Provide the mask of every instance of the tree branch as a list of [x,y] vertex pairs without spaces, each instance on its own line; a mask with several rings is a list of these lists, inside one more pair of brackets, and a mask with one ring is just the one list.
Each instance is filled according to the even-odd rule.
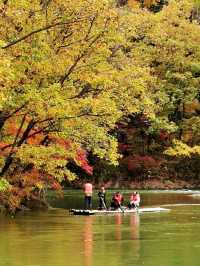
[[92,30],[95,20],[97,19],[98,13],[94,16],[93,17],[91,20],[89,28],[86,34],[85,39],[87,41],[90,34]]
[[64,25],[68,25],[79,22],[88,18],[82,18],[80,19],[79,19],[72,21],[58,22],[53,24],[47,25],[46,26],[35,30],[27,34],[16,40],[11,42],[5,46],[2,47],[2,49],[6,49],[20,42],[37,33],[50,29],[55,27]]
[[27,103],[24,103],[24,104],[12,112],[10,113],[6,113],[0,112],[0,130],[2,129],[7,119],[8,120],[10,118],[26,106]]
[[[47,134],[50,132],[54,132],[57,130],[52,130],[44,131],[47,130],[51,125],[47,125],[41,128],[38,128],[38,130],[29,135],[30,132],[37,123],[49,122],[52,121],[55,123],[64,120],[75,119],[86,116],[93,117],[97,117],[110,116],[110,113],[96,114],[91,113],[87,112],[85,112],[75,116],[65,116],[61,117],[54,121],[53,120],[53,118],[50,118],[42,120],[37,122],[32,120],[29,123],[29,124],[24,132],[22,137],[19,142],[16,142],[16,141],[18,137],[16,139],[13,144],[10,144],[3,147],[0,150],[3,151],[8,148],[12,147],[14,144],[14,147],[20,147],[25,141],[26,140],[38,134],[43,133]],[[18,133],[17,135],[19,135]],[[1,176],[1,172],[0,174]],[[23,127],[23,124],[22,125]],[[21,132],[21,129],[20,130]]]
[[66,74],[60,79],[61,86],[63,86],[63,85],[65,81],[71,74],[74,70],[81,59],[85,56],[86,56],[89,50],[94,43],[100,38],[102,34],[100,34],[96,36],[92,42],[88,45],[87,49],[86,49],[76,58],[74,62],[68,70]]
[[79,62],[83,57],[87,55],[88,52],[95,42],[97,42],[98,39],[103,36],[106,30],[107,26],[108,23],[110,19],[108,17],[107,20],[105,22],[103,30],[95,37],[94,38],[89,44],[87,48],[81,53],[78,55],[74,62],[68,70],[66,74],[63,76],[62,76],[60,80],[61,85],[62,87],[65,81],[70,75],[74,70]]
[[9,169],[10,165],[12,164],[13,158],[12,156],[14,152],[13,152],[17,142],[17,140],[24,124],[26,117],[26,116],[25,114],[22,120],[19,128],[15,137],[14,141],[11,145],[11,149],[8,155],[5,160],[5,163],[0,173],[0,176],[3,176],[5,172]]

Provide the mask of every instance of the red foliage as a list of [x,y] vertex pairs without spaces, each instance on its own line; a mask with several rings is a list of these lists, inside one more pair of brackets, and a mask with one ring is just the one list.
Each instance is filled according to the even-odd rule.
[[8,143],[2,142],[0,142],[0,149],[1,149],[8,145]]
[[129,171],[134,171],[138,169],[143,169],[143,168],[147,169],[152,168],[159,166],[159,162],[156,161],[153,157],[145,155],[143,156],[138,155],[134,156],[130,156],[125,159],[124,162],[126,164]]
[[62,186],[56,181],[55,181],[51,184],[51,188],[55,190],[61,190],[62,188]]
[[165,141],[169,138],[169,134],[168,133],[164,131],[160,131],[159,135],[159,139],[163,141]]
[[70,149],[71,147],[71,141],[67,139],[65,139],[52,135],[50,135],[51,140],[55,143],[65,148],[66,149]]
[[119,152],[123,153],[125,151],[131,146],[128,144],[119,143],[118,146]]
[[50,182],[54,181],[54,177],[50,175],[45,175],[45,180],[46,180]]
[[157,167],[159,164],[153,157],[145,155],[146,156],[142,156],[141,155],[140,160],[143,164],[144,167],[146,168],[150,168]]
[[40,133],[41,134],[35,134],[34,136],[34,133],[36,133],[36,130],[31,130],[29,134],[29,136],[27,142],[28,144],[35,145],[39,145],[44,138],[44,134]]
[[127,162],[127,167],[129,171],[133,171],[141,167],[141,165],[139,161],[133,157],[128,159],[127,157],[127,161],[126,164]]
[[[9,181],[11,185],[11,189],[6,193],[0,193],[0,203],[8,207],[9,210],[14,213],[17,210],[21,208],[22,203],[25,204],[32,199],[42,201],[44,192],[43,188],[50,188],[58,191],[61,196],[62,187],[55,177],[50,175],[43,170],[37,170],[33,164],[21,165],[17,162],[16,166],[14,160],[13,164],[15,167],[15,173]],[[72,148],[72,144],[70,140],[58,137],[52,134],[47,134],[43,132],[41,128],[34,127],[30,132],[23,144],[30,145],[41,145],[56,144],[65,149],[68,150]],[[10,119],[5,128],[6,135],[12,136],[10,143],[0,142],[0,156],[6,157],[8,153],[12,150],[13,154],[19,148],[18,143],[24,132],[25,124],[32,120],[27,115],[26,120],[15,144],[15,147],[12,146],[13,140],[18,132],[20,125],[16,119]],[[76,160],[78,165],[87,173],[91,175],[93,174],[93,167],[89,165],[87,158],[87,152],[79,148],[76,153]],[[55,160],[65,159],[67,160],[66,156],[60,156],[56,154],[50,159]]]
[[86,151],[85,151],[81,149],[80,148],[77,152],[76,159],[79,163],[82,169],[85,170],[86,173],[90,175],[94,174],[93,173],[93,167],[89,165],[87,158],[87,154]]
[[8,155],[12,147],[10,147],[8,143],[2,142],[0,142],[0,156],[4,156]]
[[134,128],[128,128],[127,130],[127,134],[130,135],[134,135],[136,133],[136,129]]
[[18,131],[18,127],[16,121],[13,119],[12,119],[8,122],[10,123],[7,123],[6,129],[6,133],[9,135],[15,136],[16,135]]
[[66,156],[62,156],[57,154],[53,154],[55,155],[51,156],[52,159],[57,160],[65,160],[66,158]]
[[33,168],[33,169],[29,171],[22,174],[22,182],[24,187],[29,186],[33,186],[38,182],[40,181],[42,176],[40,172],[37,169]]

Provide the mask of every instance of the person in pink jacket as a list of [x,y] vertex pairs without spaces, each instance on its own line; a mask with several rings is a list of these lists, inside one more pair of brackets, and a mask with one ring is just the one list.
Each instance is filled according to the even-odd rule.
[[138,192],[133,192],[130,197],[130,201],[128,207],[131,208],[138,208],[140,203],[140,196]]
[[91,182],[86,182],[83,187],[84,195],[85,195],[84,202],[84,208],[87,209],[91,209],[92,207],[92,200],[93,186]]

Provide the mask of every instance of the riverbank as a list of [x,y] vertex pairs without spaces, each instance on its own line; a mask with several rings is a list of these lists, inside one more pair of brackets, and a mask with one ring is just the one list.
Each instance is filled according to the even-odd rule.
[[161,190],[170,189],[195,189],[199,188],[199,184],[196,182],[195,181],[191,182],[180,180],[166,180],[162,181],[162,182],[156,179],[152,180],[146,180],[142,182],[134,182],[130,184],[130,188],[145,189],[163,189]]
[[[103,185],[107,188],[113,188],[115,189],[120,188],[144,190],[154,190],[154,189],[158,190],[162,190],[185,189],[198,189],[200,188],[200,184],[198,180],[191,180],[189,181],[177,179],[148,179],[150,180],[136,181],[126,181],[112,180],[105,182],[101,182],[97,183],[93,182],[93,183],[96,188],[101,186]],[[84,185],[82,181],[75,181],[72,185],[72,187],[76,188],[80,188]]]

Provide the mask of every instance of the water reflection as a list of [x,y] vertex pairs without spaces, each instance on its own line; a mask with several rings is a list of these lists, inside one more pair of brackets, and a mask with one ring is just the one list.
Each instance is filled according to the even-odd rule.
[[132,243],[132,255],[134,256],[134,260],[137,261],[140,259],[140,215],[137,213],[130,215],[130,221],[131,239],[133,240]]
[[115,217],[115,222],[116,228],[115,226],[116,232],[116,240],[121,240],[122,238],[122,231],[121,227],[122,221],[122,216],[119,212],[119,214],[116,214]]
[[138,213],[137,213],[130,215],[130,223],[131,235],[131,239],[134,240],[139,240],[139,229],[140,217]]
[[89,216],[87,217],[85,217],[84,229],[83,233],[84,247],[84,265],[87,266],[92,266],[92,262],[93,244],[93,217]]
[[115,236],[116,240],[122,240],[123,238],[122,233],[122,225],[124,221],[122,220],[127,220],[128,217],[131,217],[129,218],[130,220],[129,226],[130,228],[130,237],[132,240],[136,240],[139,239],[139,227],[140,217],[138,213],[134,213],[130,215],[125,216],[125,218],[121,213],[117,213],[114,218],[115,222]]
[[120,266],[125,260],[131,261],[132,259],[135,263],[136,262],[140,259],[140,217],[138,213],[128,214],[130,215],[124,215],[121,213],[114,215],[114,223],[116,224],[113,224],[114,228],[115,236],[114,234],[115,240],[113,244],[113,248],[115,251],[116,260],[115,263],[117,264],[121,263]]
[[140,216],[136,213],[130,215],[119,213],[114,215],[96,216],[81,217],[82,223],[79,224],[83,226],[82,230],[82,234],[83,244],[82,242],[83,258],[82,256],[84,266],[97,266],[106,264],[111,265],[122,265],[123,260],[133,261],[135,262],[139,260],[140,256]]

